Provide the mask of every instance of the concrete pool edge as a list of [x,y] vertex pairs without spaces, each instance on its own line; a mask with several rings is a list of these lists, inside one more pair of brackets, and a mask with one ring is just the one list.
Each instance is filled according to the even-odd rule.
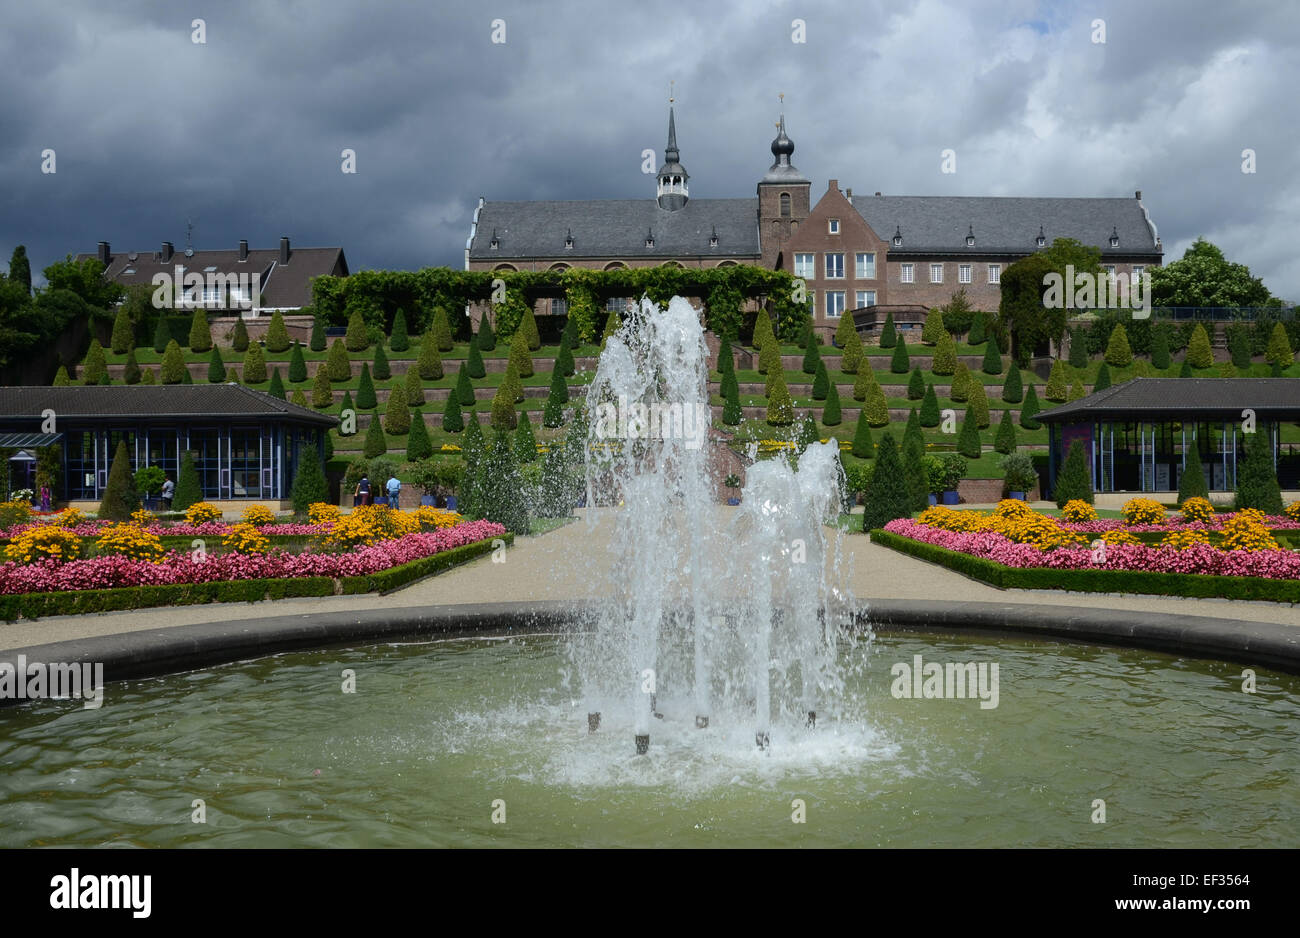
[[[598,604],[566,601],[521,602],[453,605],[291,615],[167,627],[0,650],[0,661],[16,665],[20,653],[30,662],[103,663],[106,682],[164,675],[292,651],[341,645],[480,634],[507,635],[571,629]],[[858,606],[876,631],[971,632],[1140,648],[1166,654],[1222,660],[1300,675],[1300,630],[1286,625],[1171,613],[1136,613],[1120,610],[1010,603],[899,600],[863,601]],[[0,706],[19,701],[5,698]]]

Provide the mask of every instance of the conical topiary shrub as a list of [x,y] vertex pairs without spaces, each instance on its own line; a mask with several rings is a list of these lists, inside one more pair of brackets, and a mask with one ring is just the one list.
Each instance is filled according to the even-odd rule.
[[1208,500],[1209,492],[1201,456],[1197,447],[1193,445],[1184,454],[1184,463],[1180,470],[1177,503],[1180,506],[1190,498],[1203,498]]
[[521,378],[531,377],[534,373],[533,364],[526,337],[521,330],[517,330],[511,341],[509,363],[515,370],[516,374]]
[[464,430],[465,424],[462,409],[455,393],[448,396],[443,413],[442,427],[446,432],[457,433]]
[[406,401],[404,384],[396,380],[391,386],[386,406],[384,422],[384,429],[387,434],[400,436],[408,434],[410,426],[410,409]]
[[[134,385],[139,383],[141,379],[141,370],[136,358],[134,345],[127,350],[123,373],[123,381],[128,385]],[[59,366],[65,384],[70,384],[67,373],[66,368]],[[56,387],[58,378],[56,374]]]
[[133,486],[133,475],[129,456],[125,440],[120,440],[111,463],[106,485],[98,511],[98,518],[119,521],[128,521],[139,502]]
[[804,373],[810,375],[816,375],[818,370],[818,366],[821,362],[820,353],[816,341],[815,335],[810,330],[805,346],[805,352],[802,367]]
[[295,513],[303,516],[312,504],[326,501],[328,497],[328,485],[318,452],[314,447],[307,446],[301,450],[291,489],[291,504]]
[[[425,402],[425,394],[422,380],[417,366],[411,366],[406,369],[403,380],[408,407],[422,406]],[[455,396],[454,388],[451,396]]]
[[890,421],[887,399],[879,383],[873,382],[868,389],[864,409],[867,414],[869,424],[873,427],[883,427],[888,425]]
[[1087,453],[1083,444],[1076,440],[1071,445],[1056,481],[1054,496],[1058,508],[1063,508],[1066,503],[1073,500],[1080,500],[1092,505],[1094,501],[1093,489]]
[[1071,368],[1077,371],[1086,368],[1089,360],[1085,330],[1081,327],[1075,327],[1070,333],[1070,343],[1068,361]]
[[[81,377],[85,385],[93,385],[98,384],[102,376],[107,373],[106,359],[103,348],[97,339],[92,339],[81,369]],[[176,350],[179,354],[179,345]]]
[[982,367],[983,373],[991,375],[999,375],[1003,372],[1002,359],[995,335],[987,341]]
[[1103,361],[1100,366],[1098,373],[1092,388],[1093,392],[1103,390],[1110,387],[1112,383],[1109,367],[1107,363]]
[[730,426],[736,426],[740,424],[743,417],[743,412],[739,400],[738,387],[734,382],[734,375],[733,382],[728,384],[724,394],[724,404],[722,418],[724,424]]
[[876,380],[874,373],[870,366],[869,360],[864,356],[864,360],[855,378],[853,389],[853,398],[858,401],[865,401],[870,387]]
[[389,447],[378,414],[373,412],[363,444],[363,455],[369,460],[385,454]]
[[831,384],[828,389],[825,405],[823,411],[822,424],[827,427],[838,426],[842,420],[841,408],[838,393],[835,386]]
[[1009,403],[1019,403],[1023,400],[1024,394],[1022,377],[1017,363],[1012,359],[1008,369],[1007,376],[1003,386],[1002,401]]
[[924,345],[936,346],[942,336],[947,330],[944,322],[942,310],[936,307],[930,309],[923,325],[921,340]]
[[331,346],[327,361],[324,366],[328,371],[331,381],[345,382],[350,380],[352,376],[350,359],[342,340],[336,338]]
[[1080,379],[1076,377],[1071,385],[1070,390],[1067,396],[1067,401],[1072,401],[1081,399],[1088,395]]
[[399,308],[395,314],[389,345],[393,352],[406,351],[410,346],[407,322],[404,310]]
[[976,311],[973,317],[968,339],[969,345],[976,346],[985,342],[987,338],[986,331],[986,323],[983,311]]
[[246,326],[242,315],[236,317],[235,325],[232,332],[232,349],[237,352],[245,352],[249,349],[250,342]]
[[1037,415],[1041,410],[1035,388],[1031,383],[1026,393],[1024,402],[1021,407],[1019,421],[1022,428],[1028,430],[1035,430],[1041,428],[1041,422],[1037,420]]
[[1053,364],[1050,372],[1045,391],[1046,400],[1056,403],[1064,403],[1068,398],[1069,388],[1066,382],[1065,366],[1061,360],[1057,359]]
[[[309,348],[313,351],[319,352],[325,350],[327,346],[327,338],[325,322],[323,317],[319,315],[314,315],[309,343]],[[240,350],[238,336],[243,323],[242,317],[237,320],[235,346],[236,350]],[[247,345],[247,332],[243,330],[243,342]]]
[[968,368],[964,362],[958,362],[956,367],[950,387],[949,396],[954,402],[965,403],[969,398],[973,381]]
[[892,520],[911,517],[912,511],[911,496],[904,477],[904,470],[896,443],[891,433],[887,431],[882,435],[877,451],[873,470],[864,495],[863,532],[869,532],[883,527]]
[[543,415],[543,425],[549,428],[561,427],[564,421],[563,412],[569,398],[568,388],[563,376],[559,371],[554,370]]
[[[411,413],[411,424],[407,439],[406,457],[409,462],[430,457],[433,453],[433,448],[423,414],[419,408],[414,408]],[[448,426],[447,415],[444,413],[443,429],[447,432],[455,433],[463,431],[463,420],[458,410],[455,416],[455,428]],[[453,402],[455,398],[449,398],[449,402]]]
[[957,366],[956,347],[951,335],[945,330],[941,336],[935,350],[932,361],[932,372],[936,375],[945,376],[953,374]]
[[268,374],[264,354],[260,345],[255,344],[250,346],[245,355],[243,363],[244,382],[249,385],[259,384],[267,380]]
[[[843,347],[841,370],[846,374],[855,374],[862,366],[865,355],[861,338],[855,328],[850,328],[847,334],[846,343]],[[844,317],[844,321],[851,321],[850,317]]]
[[875,449],[869,424],[866,418],[865,408],[860,410],[855,429],[851,452],[853,456],[864,459],[872,459],[875,455]]
[[565,377],[573,376],[576,371],[575,363],[568,335],[567,331],[562,337],[561,345],[553,369]]
[[525,464],[535,461],[538,457],[536,437],[533,431],[528,411],[524,410],[519,413],[514,437],[515,457],[520,464]]
[[181,464],[172,502],[172,511],[183,512],[193,505],[203,500],[204,495],[193,452],[187,450],[182,453]]
[[937,427],[941,421],[941,416],[936,393],[933,384],[929,384],[926,388],[919,413],[919,419],[921,426],[929,428]]
[[957,453],[972,459],[978,459],[982,452],[976,416],[967,408],[957,440]]
[[290,346],[290,339],[281,312],[277,309],[273,313],[265,338],[265,345],[267,350],[277,354],[288,350]]
[[360,352],[369,347],[369,336],[365,322],[359,310],[354,310],[349,314],[344,340],[345,346],[349,352]]
[[526,306],[517,330],[523,332],[529,351],[537,351],[541,345],[540,335],[532,306]]
[[767,340],[774,337],[770,318],[765,310],[759,310],[756,316],[752,339],[753,348],[761,353]]
[[368,363],[363,362],[362,368],[359,380],[356,401],[357,408],[361,410],[374,410],[377,406],[377,398]]
[[1267,362],[1279,369],[1286,370],[1294,361],[1294,352],[1287,331],[1282,323],[1278,322],[1274,326],[1269,338],[1265,357]]
[[880,344],[880,348],[894,348],[898,341],[897,331],[892,318],[892,310],[887,315],[881,331]]
[[1280,515],[1283,511],[1281,492],[1274,466],[1271,428],[1260,424],[1255,433],[1244,436],[1245,454],[1239,461],[1234,509],[1238,511],[1249,508],[1258,509],[1268,515]]
[[304,357],[299,343],[294,342],[291,351],[288,369],[288,379],[291,384],[297,384],[306,381],[308,376]]
[[392,377],[390,365],[383,347],[382,343],[377,343],[375,347],[375,352],[372,367],[372,377],[376,380],[387,380]]
[[1122,323],[1117,323],[1112,330],[1107,345],[1105,356],[1105,361],[1113,367],[1122,368],[1127,367],[1132,364],[1132,353],[1126,329]]
[[817,364],[817,368],[812,386],[812,396],[814,400],[826,400],[830,382],[828,373],[823,362],[818,357]]
[[1002,454],[1009,454],[1016,449],[1016,438],[1015,425],[1010,410],[1003,410],[995,437],[994,450]]
[[272,369],[270,382],[267,393],[282,400],[287,400],[284,386],[280,374],[279,368],[276,367]]
[[914,368],[909,378],[906,395],[909,400],[920,400],[924,398],[926,386],[922,372],[919,366]]
[[153,347],[155,351],[160,354],[164,352],[168,343],[171,339],[171,334],[166,325],[166,320],[164,314],[160,312],[157,319],[153,339]]
[[496,341],[495,334],[491,326],[487,313],[485,312],[480,319],[478,331],[475,334],[476,344],[480,351],[491,351],[495,349],[496,345]]
[[111,349],[116,354],[125,354],[133,344],[133,330],[129,312],[125,304],[119,307],[115,317],[111,337]]
[[[478,346],[478,336],[473,336],[470,341],[468,356],[463,366],[466,370],[469,377],[476,380],[481,379],[486,376],[485,364]],[[435,349],[433,354],[437,354]]]
[[[184,356],[176,340],[170,340],[162,360],[160,375],[163,384],[176,384],[183,383],[185,375],[188,374]],[[89,371],[89,366],[82,373],[87,384],[91,383]]]
[[200,308],[194,311],[189,336],[189,346],[192,352],[201,353],[209,351],[213,346],[210,328],[207,317],[206,311]]
[[768,400],[766,419],[768,424],[774,426],[790,426],[794,421],[794,410],[792,401],[782,373],[778,371],[773,374],[772,390]]
[[220,383],[224,382],[226,375],[226,368],[221,356],[219,349],[214,346],[210,350],[207,378],[209,383]]
[[967,412],[975,415],[978,429],[987,429],[990,425],[990,412],[986,394],[982,383],[973,380],[970,386],[970,392]]
[[906,346],[905,339],[900,337],[897,342],[891,360],[891,372],[895,374],[906,374],[911,370],[910,361]]
[[1159,323],[1152,327],[1151,338],[1152,343],[1151,358],[1151,363],[1154,368],[1162,370],[1168,369],[1171,364],[1171,359],[1169,343],[1169,330],[1163,324]]
[[475,405],[476,397],[470,378],[466,362],[462,362],[459,368],[455,387],[450,396],[457,397],[459,404],[463,407],[469,407]]
[[333,403],[333,394],[327,368],[322,363],[318,366],[313,382],[311,402],[314,407],[321,409],[330,407]]

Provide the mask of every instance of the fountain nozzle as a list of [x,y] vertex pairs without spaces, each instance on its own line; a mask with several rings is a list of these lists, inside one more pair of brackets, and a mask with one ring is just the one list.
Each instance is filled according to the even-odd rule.
[[695,719],[695,725],[697,729],[704,729],[708,728],[709,722],[709,716],[699,716],[697,715]]
[[763,751],[767,751],[770,746],[770,737],[768,731],[760,731],[756,733],[756,744],[759,750]]
[[599,729],[601,718],[601,713],[598,711],[588,713],[587,718],[589,734],[594,733]]
[[648,734],[634,736],[637,755],[644,755],[648,753],[650,738]]

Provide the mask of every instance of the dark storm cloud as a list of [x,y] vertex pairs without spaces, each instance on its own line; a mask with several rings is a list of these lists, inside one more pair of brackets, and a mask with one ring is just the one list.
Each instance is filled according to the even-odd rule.
[[[861,193],[1128,196],[1141,187],[1171,261],[1198,235],[1208,236],[1288,299],[1300,298],[1300,265],[1291,246],[1300,199],[1294,141],[1300,21],[1290,4],[1048,2],[647,4],[496,2],[490,4],[171,2],[4,4],[0,37],[0,255],[25,242],[36,268],[105,239],[117,250],[153,250],[162,239],[184,242],[186,218],[194,218],[196,247],[232,246],[241,237],[267,247],[286,234],[300,245],[343,245],[354,268],[459,265],[477,196],[500,199],[649,197],[654,182],[641,172],[641,150],[663,151],[669,79],[676,79],[679,140],[695,197],[748,196],[771,159],[768,149],[782,91],[797,165],[814,180],[814,198],[832,177]],[[57,151],[58,174],[40,174],[40,152]],[[940,173],[940,150],[957,151],[958,173]],[[206,19],[207,44],[189,41],[194,17]],[[1257,151],[1258,173],[1239,172],[1244,148]],[[356,151],[357,175],[339,172],[344,148]],[[506,44],[490,42],[495,17],[506,20]],[[790,42],[795,18],[806,23],[807,43]],[[1106,20],[1106,44],[1090,41],[1097,18]]]

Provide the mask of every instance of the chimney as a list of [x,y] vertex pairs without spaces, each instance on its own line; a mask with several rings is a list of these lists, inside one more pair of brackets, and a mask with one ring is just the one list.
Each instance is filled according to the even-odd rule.
[[248,260],[248,241],[242,238],[239,242],[239,261],[243,262]]
[[838,191],[838,179],[829,179],[828,191]]
[[852,189],[848,188],[846,191],[846,196],[847,200],[851,205],[853,200],[853,196]]
[[112,256],[110,250],[109,242],[101,240],[98,244],[98,258],[100,262],[107,266],[111,260]]
[[879,191],[875,192],[875,194],[876,197],[881,197],[882,195],[883,194]]
[[291,253],[290,248],[290,242],[288,237],[281,237],[280,242],[279,261],[280,265],[288,265]]
[[1135,193],[1135,199],[1140,200],[1141,200],[1142,196],[1142,194],[1141,190],[1136,190]]
[[172,259],[174,252],[174,247],[172,242],[168,241],[163,241],[160,254],[160,261],[163,263],[168,263]]

